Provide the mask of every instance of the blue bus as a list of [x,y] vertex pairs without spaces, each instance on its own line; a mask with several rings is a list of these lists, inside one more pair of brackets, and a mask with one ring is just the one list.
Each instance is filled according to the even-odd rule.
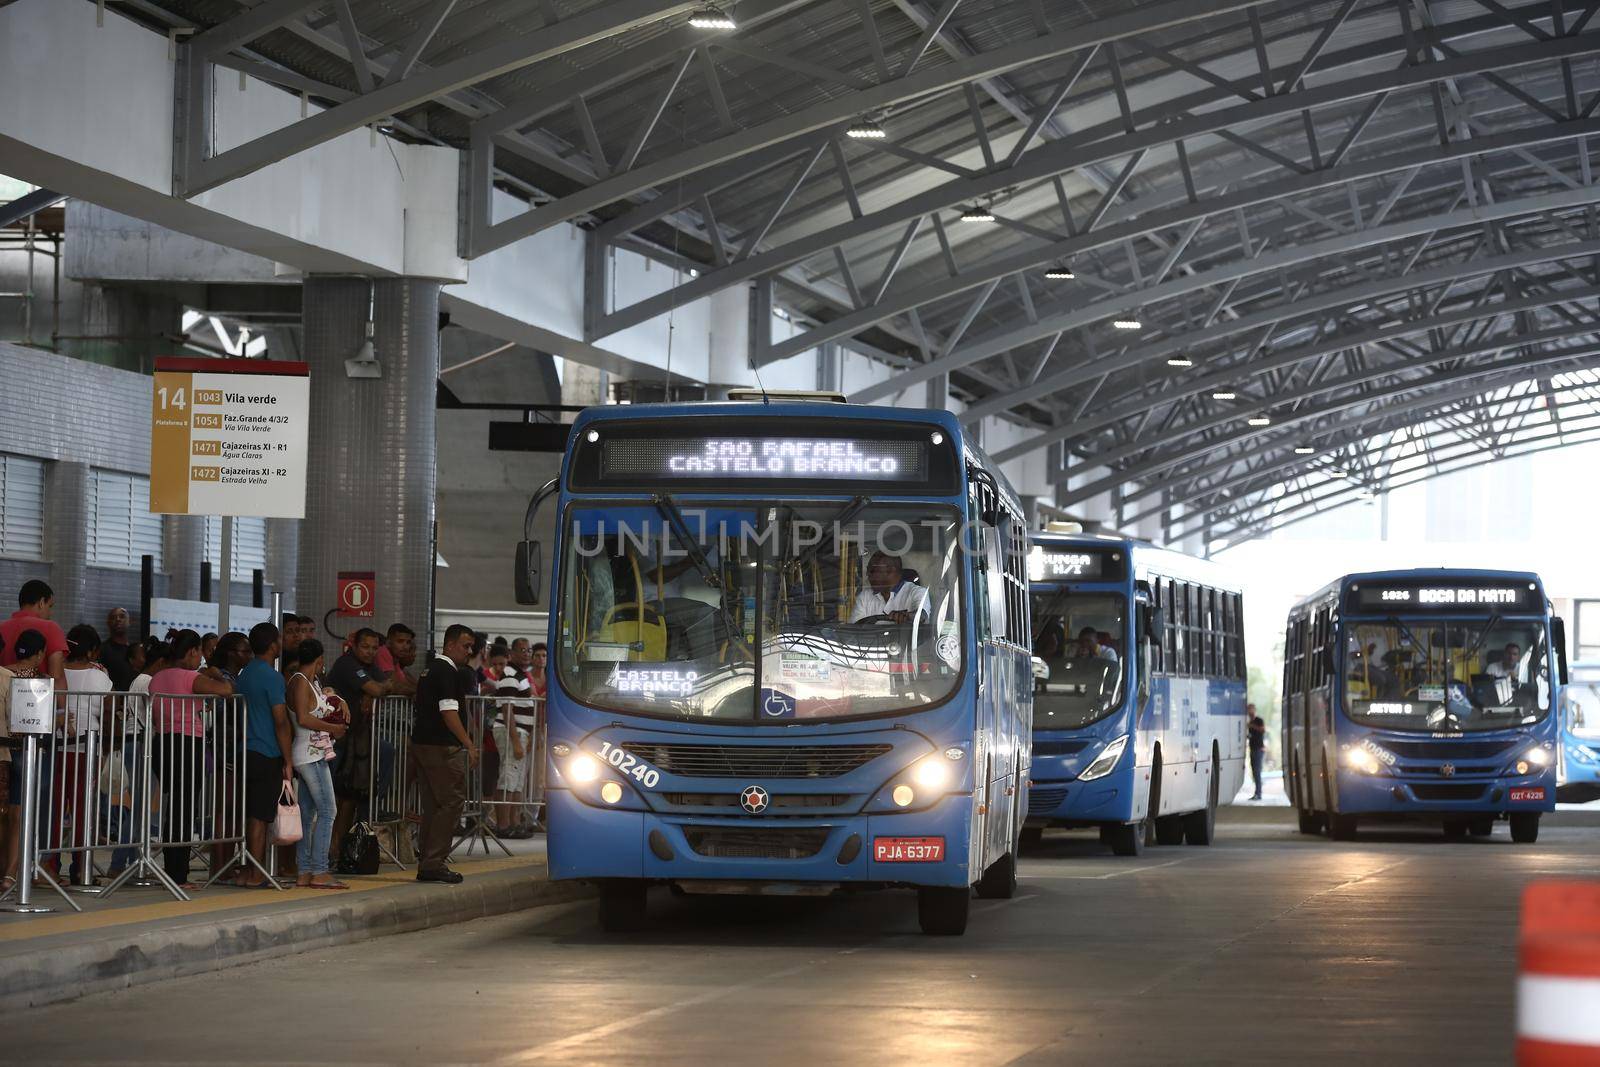
[[1362,823],[1413,820],[1440,822],[1449,837],[1490,836],[1497,818],[1507,819],[1514,842],[1535,842],[1541,815],[1555,806],[1559,697],[1566,673],[1564,625],[1552,615],[1540,578],[1530,572],[1426,569],[1347,574],[1300,602],[1290,612],[1285,640],[1282,751],[1286,790],[1298,813],[1300,832],[1349,840]]
[[1600,663],[1578,662],[1570,665],[1568,682],[1562,687],[1560,703],[1561,717],[1558,771],[1558,801],[1584,803],[1600,799]]
[[1028,565],[1035,679],[1032,771],[1024,841],[1035,845],[1047,827],[1098,828],[1102,841],[1118,855],[1140,855],[1148,843],[1209,845],[1214,835],[1216,808],[1236,795],[1245,773],[1247,719],[1241,592],[1217,564],[1125,538],[1062,532],[1033,533]]
[[[548,850],[551,878],[594,880],[604,929],[634,928],[645,919],[647,887],[666,883],[679,892],[821,895],[853,888],[914,887],[922,930],[936,935],[964,932],[973,888],[983,897],[1010,897],[1025,801],[1032,699],[1025,575],[1026,527],[1019,498],[951,414],[779,396],[762,401],[590,408],[574,420],[560,476],[530,503],[525,539],[543,498],[554,494],[558,513],[550,588],[548,731]],[[517,548],[519,598],[535,597],[543,549],[528,539]]]

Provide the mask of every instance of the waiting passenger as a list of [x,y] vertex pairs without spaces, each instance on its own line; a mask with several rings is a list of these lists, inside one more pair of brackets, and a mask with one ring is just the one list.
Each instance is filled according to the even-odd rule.
[[927,590],[904,579],[901,558],[879,550],[871,556],[867,569],[868,585],[859,592],[852,609],[849,621],[855,623],[870,618],[886,616],[898,623],[909,622],[914,614],[926,615]]
[[1075,659],[1101,659],[1117,663],[1119,658],[1112,646],[1100,644],[1098,633],[1093,627],[1086,626],[1079,633],[1076,644]]

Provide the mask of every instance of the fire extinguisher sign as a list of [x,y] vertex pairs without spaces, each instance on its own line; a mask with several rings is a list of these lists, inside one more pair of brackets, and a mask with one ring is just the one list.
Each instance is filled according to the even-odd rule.
[[338,615],[345,617],[370,618],[374,616],[374,608],[376,588],[374,572],[338,572]]

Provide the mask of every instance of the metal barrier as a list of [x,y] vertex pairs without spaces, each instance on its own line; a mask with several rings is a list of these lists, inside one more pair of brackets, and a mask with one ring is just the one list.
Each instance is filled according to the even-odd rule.
[[[408,832],[419,806],[415,783],[409,772],[410,739],[414,718],[414,706],[410,697],[392,697],[375,699],[370,711],[371,747],[371,769],[366,809],[366,822],[375,830],[392,826],[396,834]],[[403,869],[407,868],[396,847],[379,835],[381,853],[392,863]]]
[[[502,839],[512,827],[510,820],[522,814],[535,821],[543,803],[543,698],[490,696],[469,696],[462,711],[467,732],[482,755],[477,765],[469,769],[466,802],[463,814],[465,828],[453,845],[452,854],[464,844],[469,857],[480,843],[487,856],[492,842],[508,856],[514,855]],[[523,760],[516,762],[507,718],[515,718],[525,744]],[[493,755],[488,751],[487,738],[494,741]]]
[[[247,863],[268,874],[246,848],[246,705],[242,697],[180,696],[72,691],[56,694],[54,730],[30,739],[22,757],[24,781],[21,822],[35,874],[77,910],[70,893],[109,895],[129,885],[160,885],[179,899],[190,899],[185,889],[197,849],[208,859],[207,886]],[[19,886],[32,879],[19,869]],[[63,865],[69,878],[59,878]]]

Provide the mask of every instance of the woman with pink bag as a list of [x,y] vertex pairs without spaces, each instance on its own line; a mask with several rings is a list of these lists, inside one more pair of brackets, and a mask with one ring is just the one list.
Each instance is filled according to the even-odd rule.
[[298,796],[303,830],[297,846],[298,887],[341,890],[350,887],[330,874],[331,837],[336,813],[336,802],[330,765],[335,739],[344,735],[347,725],[328,720],[333,710],[318,681],[324,668],[324,649],[319,641],[310,638],[300,644],[297,656],[298,668],[289,680],[288,697],[290,716],[295,728],[292,759],[301,785]]

